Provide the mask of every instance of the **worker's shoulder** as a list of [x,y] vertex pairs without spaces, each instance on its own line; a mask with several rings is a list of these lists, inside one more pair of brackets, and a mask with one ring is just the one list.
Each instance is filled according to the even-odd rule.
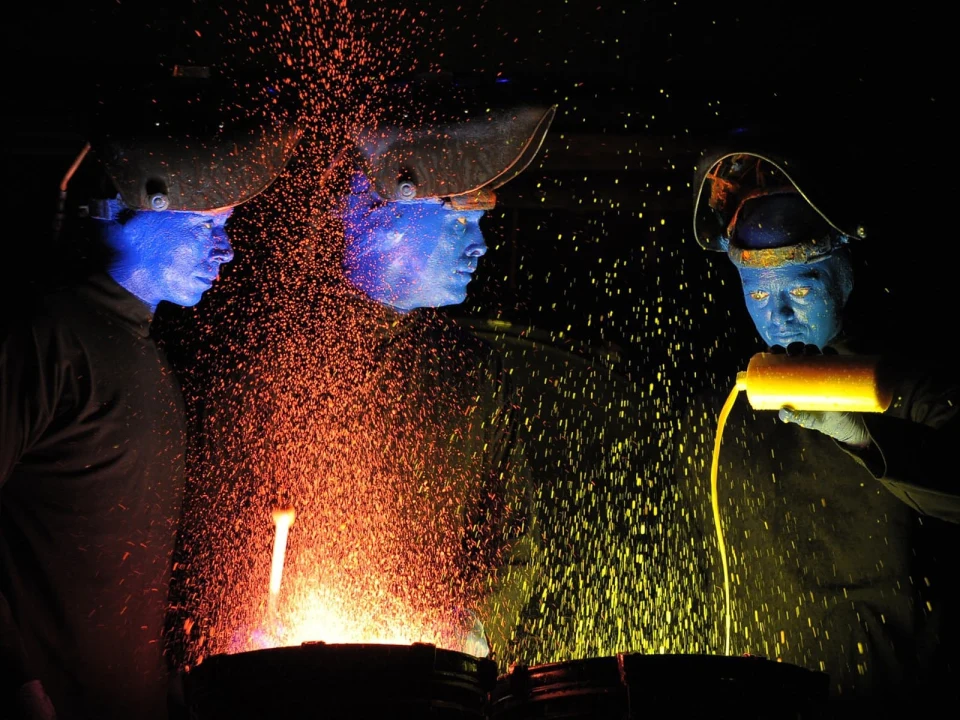
[[3,309],[0,315],[0,336],[6,340],[31,338],[42,343],[44,339],[75,335],[78,317],[89,313],[86,301],[78,294],[75,285],[60,285],[48,288],[38,287],[24,290],[8,302],[3,303]]

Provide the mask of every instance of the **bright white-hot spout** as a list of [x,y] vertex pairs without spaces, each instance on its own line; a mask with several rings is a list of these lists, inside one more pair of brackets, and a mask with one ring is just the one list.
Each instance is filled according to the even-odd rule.
[[273,511],[272,515],[275,526],[275,536],[269,588],[269,609],[271,614],[275,612],[281,586],[289,529],[295,520],[296,514],[294,508],[278,508]]

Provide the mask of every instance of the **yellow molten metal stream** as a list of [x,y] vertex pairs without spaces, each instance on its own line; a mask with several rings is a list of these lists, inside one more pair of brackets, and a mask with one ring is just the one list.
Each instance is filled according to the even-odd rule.
[[730,655],[731,639],[730,577],[726,549],[724,541],[718,494],[718,478],[719,456],[723,430],[728,416],[741,390],[746,389],[746,373],[740,372],[737,376],[736,384],[729,394],[719,414],[717,433],[716,432],[711,468],[711,500],[714,520],[723,572],[725,612],[725,630],[724,655]]
[[271,612],[275,611],[281,585],[289,529],[295,520],[296,514],[294,508],[278,508],[273,511],[272,515],[275,526],[275,535],[269,589],[269,608]]
[[812,412],[866,412],[883,413],[891,404],[892,394],[889,388],[882,387],[878,380],[879,358],[874,356],[838,355],[791,356],[782,354],[758,353],[751,358],[746,371],[738,372],[735,386],[728,396],[719,414],[711,467],[711,501],[724,579],[725,625],[724,655],[729,655],[731,646],[731,624],[730,577],[718,496],[719,456],[724,425],[740,391],[745,390],[751,406],[758,410],[778,410],[785,407]]

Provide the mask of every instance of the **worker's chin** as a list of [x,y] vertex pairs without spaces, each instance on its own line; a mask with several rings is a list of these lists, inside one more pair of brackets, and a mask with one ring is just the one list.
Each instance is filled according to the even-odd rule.
[[778,346],[786,348],[795,343],[800,343],[804,345],[813,344],[817,344],[816,334],[810,332],[806,329],[802,328],[792,328],[788,329],[776,328],[761,333],[768,346]]
[[183,307],[192,307],[198,304],[203,298],[203,293],[191,293],[189,294],[185,293],[174,299],[170,300],[170,302]]
[[451,289],[439,296],[436,305],[437,307],[444,306],[449,306],[462,304],[466,300],[467,296],[466,286]]
[[195,306],[201,301],[205,291],[186,291],[173,294],[165,300],[174,304],[184,307],[191,307]]
[[440,293],[433,293],[414,296],[409,296],[401,298],[395,298],[391,301],[386,302],[392,306],[405,312],[421,308],[435,308],[449,306],[458,305],[464,302],[466,298],[466,292],[452,291],[454,292],[447,291]]

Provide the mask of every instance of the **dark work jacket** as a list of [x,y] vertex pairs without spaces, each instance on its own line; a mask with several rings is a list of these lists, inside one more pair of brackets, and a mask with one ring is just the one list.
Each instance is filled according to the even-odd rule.
[[[956,526],[920,515],[836,441],[821,433],[781,422],[774,412],[756,412],[742,396],[734,407],[723,434],[719,470],[719,498],[731,575],[732,652],[760,655],[830,673],[832,695],[863,702],[898,702],[915,696],[950,695],[957,679],[947,650],[956,634]],[[718,412],[724,398],[717,396],[694,403],[682,425],[679,479],[699,542],[691,553],[705,583],[689,591],[701,608],[699,630],[710,652],[723,652],[724,615],[723,578],[710,500],[710,466]],[[882,417],[867,417],[871,430],[881,425],[907,426],[911,416],[950,417],[950,407],[937,404],[948,397],[944,385],[917,387],[906,381],[898,389],[894,406]],[[882,434],[884,457],[902,459],[919,450],[910,446],[914,433]],[[921,472],[897,476],[897,482],[924,483]]]
[[871,438],[870,447],[865,451],[848,450],[875,478],[897,497],[919,513],[953,523],[960,523],[960,468],[956,463],[956,448],[960,440],[960,384],[955,367],[908,367],[903,359],[888,362],[889,382],[895,390],[891,408],[885,414],[862,414]]
[[166,718],[167,680],[161,640],[171,560],[182,495],[184,437],[180,391],[159,348],[149,334],[152,315],[147,306],[103,274],[14,312],[4,323],[0,348],[0,673],[4,709],[21,683],[39,678],[62,719]]

